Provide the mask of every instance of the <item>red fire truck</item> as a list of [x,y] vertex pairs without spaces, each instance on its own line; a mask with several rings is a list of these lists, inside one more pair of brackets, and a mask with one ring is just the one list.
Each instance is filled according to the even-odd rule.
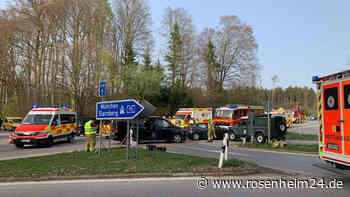
[[255,114],[258,115],[264,114],[264,107],[262,106],[239,105],[238,105],[229,105],[221,107],[220,107],[216,109],[216,116],[213,121],[216,125],[223,126],[228,126],[237,125],[241,119],[242,117],[247,116],[250,111],[254,111]]
[[322,160],[332,164],[336,167],[341,168],[350,167],[350,70],[346,71],[322,77],[314,76],[312,79],[317,88],[318,102],[319,135],[319,155]]

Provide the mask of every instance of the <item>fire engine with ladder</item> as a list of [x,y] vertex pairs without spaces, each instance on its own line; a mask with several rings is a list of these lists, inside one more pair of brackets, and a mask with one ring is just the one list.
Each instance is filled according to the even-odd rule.
[[318,106],[319,133],[318,131],[319,139],[319,158],[338,168],[344,169],[350,166],[350,70],[345,71],[322,77],[314,76],[312,79],[313,83],[316,84],[318,101],[317,108]]

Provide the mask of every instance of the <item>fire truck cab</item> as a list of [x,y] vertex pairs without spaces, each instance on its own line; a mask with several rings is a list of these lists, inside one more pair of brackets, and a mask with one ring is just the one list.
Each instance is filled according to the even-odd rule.
[[76,112],[74,112],[66,106],[59,108],[55,106],[48,108],[40,108],[35,105],[31,111],[26,115],[21,124],[16,128],[15,132],[10,135],[10,139],[9,143],[14,145],[18,148],[23,148],[25,144],[31,144],[35,145],[44,144],[51,146],[55,141],[60,140],[65,140],[71,142],[77,132],[77,118]]
[[317,85],[318,105],[319,135],[319,153],[320,159],[332,164],[336,167],[343,168],[350,166],[350,70],[342,72],[322,77],[314,76],[312,81]]
[[215,125],[222,126],[229,126],[238,125],[240,122],[242,117],[248,116],[248,112],[253,111],[256,115],[260,115],[264,114],[264,107],[262,106],[239,105],[227,105],[229,106],[220,107],[216,109],[216,115],[213,121],[214,121]]

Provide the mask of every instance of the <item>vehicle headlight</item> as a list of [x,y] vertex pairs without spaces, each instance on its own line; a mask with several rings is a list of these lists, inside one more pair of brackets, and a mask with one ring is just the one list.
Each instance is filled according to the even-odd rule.
[[43,135],[47,133],[47,131],[42,131],[38,132],[34,132],[33,135]]

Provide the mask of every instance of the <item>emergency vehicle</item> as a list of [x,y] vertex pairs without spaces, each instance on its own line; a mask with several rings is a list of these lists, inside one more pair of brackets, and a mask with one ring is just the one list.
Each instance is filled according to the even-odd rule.
[[32,109],[25,117],[22,122],[20,126],[17,127],[14,133],[10,135],[10,139],[9,143],[14,145],[19,148],[23,148],[25,144],[31,144],[35,145],[44,144],[50,146],[56,141],[61,140],[65,140],[69,142],[73,141],[74,137],[77,132],[77,114],[70,109],[66,106],[59,108],[55,106],[47,108],[40,108],[35,104]]
[[222,126],[231,126],[236,125],[240,122],[242,117],[248,116],[248,113],[253,110],[256,115],[260,115],[264,114],[264,107],[262,106],[239,105],[228,105],[226,106],[217,108],[216,111],[216,115],[213,121],[215,125]]
[[350,70],[342,72],[322,77],[314,76],[312,79],[317,88],[318,101],[319,139],[319,155],[321,159],[339,168],[345,168],[346,166],[350,166]]
[[184,123],[185,127],[191,126],[190,125],[190,120],[194,121],[197,123],[207,123],[209,119],[212,119],[212,109],[210,108],[181,108],[176,112],[175,117],[175,121],[184,120]]

